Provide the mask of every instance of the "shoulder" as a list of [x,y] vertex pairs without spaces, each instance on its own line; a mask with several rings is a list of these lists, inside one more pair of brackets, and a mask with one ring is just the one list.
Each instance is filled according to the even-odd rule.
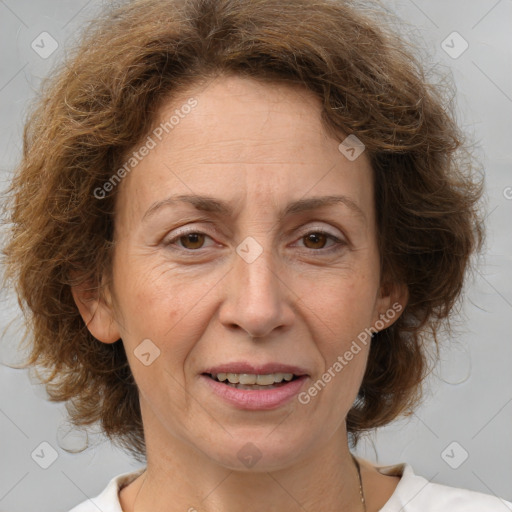
[[495,496],[482,493],[431,482],[422,476],[415,474],[411,466],[405,462],[392,466],[376,467],[379,473],[401,477],[394,493],[379,512],[483,512],[503,512],[512,511],[512,503]]
[[121,488],[127,485],[138,477],[144,470],[142,467],[141,469],[131,472],[118,475],[111,479],[107,486],[100,494],[81,503],[68,512],[98,512],[99,510],[102,512],[123,512],[119,500],[119,492]]

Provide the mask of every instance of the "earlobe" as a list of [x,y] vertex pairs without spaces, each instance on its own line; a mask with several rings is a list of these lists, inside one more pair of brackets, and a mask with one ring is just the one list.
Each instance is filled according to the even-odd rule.
[[82,283],[71,287],[71,291],[76,305],[88,329],[93,336],[100,341],[109,344],[115,342],[121,338],[113,313],[111,306],[108,305],[102,297],[97,287],[93,287],[86,283]]

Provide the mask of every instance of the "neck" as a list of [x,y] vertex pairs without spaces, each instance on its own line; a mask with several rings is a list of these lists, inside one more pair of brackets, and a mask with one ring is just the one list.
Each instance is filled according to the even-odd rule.
[[257,470],[257,463],[252,469],[244,471],[229,468],[166,432],[147,437],[147,468],[131,491],[121,496],[124,512],[142,512],[146,510],[157,512],[181,512],[185,511],[218,512],[234,512],[242,509],[246,512],[259,512],[263,510],[270,512],[317,510],[335,510],[341,512],[362,512],[358,474],[348,447],[346,432],[344,428],[330,437],[329,441],[313,448],[310,452],[298,457],[291,455],[287,463],[270,470],[263,467]]

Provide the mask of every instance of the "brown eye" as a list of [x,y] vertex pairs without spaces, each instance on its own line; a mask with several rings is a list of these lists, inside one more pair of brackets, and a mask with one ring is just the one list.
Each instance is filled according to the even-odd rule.
[[205,244],[206,239],[212,239],[205,232],[191,231],[183,231],[179,232],[173,237],[163,241],[163,244],[168,248],[175,250],[179,250],[192,252],[197,251],[206,247]]
[[[338,238],[329,232],[319,229],[311,231],[302,236],[300,240],[302,240],[306,248],[315,251],[325,253],[342,249],[346,246],[346,242]],[[333,242],[330,246],[326,247],[326,243],[330,240]]]
[[197,233],[189,233],[185,235],[180,236],[178,239],[184,248],[192,250],[196,249],[200,249],[204,243],[204,240],[206,235],[202,233]]
[[308,234],[303,237],[306,247],[313,249],[323,249],[327,241],[330,236],[325,233],[321,232],[313,232]]

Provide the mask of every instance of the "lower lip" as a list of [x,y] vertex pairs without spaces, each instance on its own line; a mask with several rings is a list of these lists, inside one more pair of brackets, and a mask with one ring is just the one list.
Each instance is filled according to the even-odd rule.
[[206,381],[212,391],[229,403],[241,409],[254,410],[269,410],[277,408],[285,404],[298,394],[307,376],[302,376],[283,385],[267,390],[252,390],[238,389],[219,382],[205,375],[201,375],[201,378]]

